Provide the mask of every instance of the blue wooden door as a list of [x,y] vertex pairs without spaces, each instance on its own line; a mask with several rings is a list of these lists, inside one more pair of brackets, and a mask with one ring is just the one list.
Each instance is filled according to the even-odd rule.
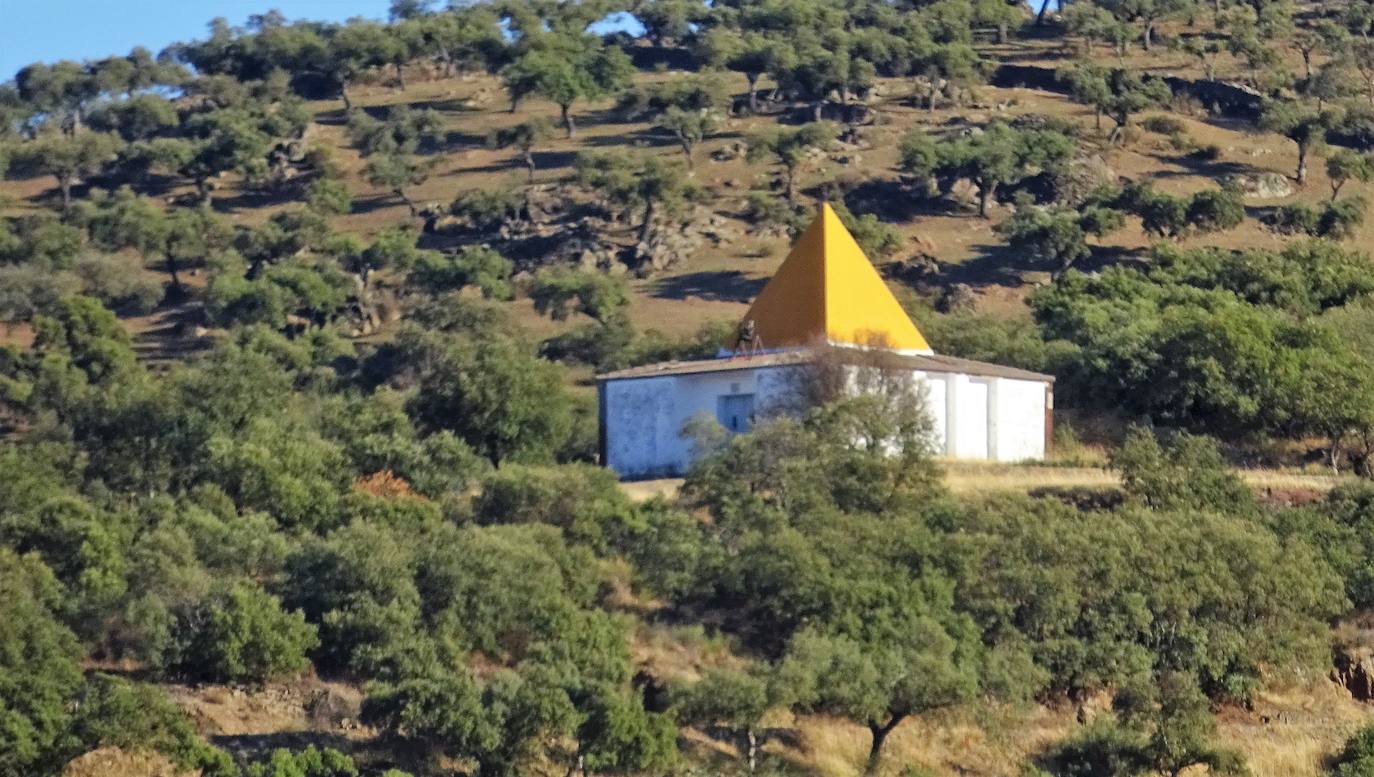
[[717,420],[725,429],[732,433],[741,433],[749,431],[752,425],[754,410],[754,394],[733,394],[719,396],[717,402]]

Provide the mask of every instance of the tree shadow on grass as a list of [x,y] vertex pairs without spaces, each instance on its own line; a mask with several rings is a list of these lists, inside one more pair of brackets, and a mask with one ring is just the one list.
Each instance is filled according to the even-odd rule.
[[1246,162],[1225,160],[1210,160],[1188,154],[1174,155],[1150,152],[1149,156],[1165,164],[1174,164],[1184,167],[1186,171],[1165,170],[1154,173],[1154,177],[1160,179],[1190,175],[1214,178],[1230,175],[1242,175],[1263,173],[1269,171]]
[[872,214],[884,221],[898,223],[909,222],[919,217],[968,215],[968,210],[948,198],[922,196],[900,181],[887,179],[867,179],[849,188],[844,192],[843,201],[846,207],[856,215]]
[[756,297],[766,283],[766,279],[749,277],[739,270],[723,270],[719,271],[701,271],[661,279],[654,284],[652,294],[656,298],[683,300],[694,298],[708,301],[747,302]]

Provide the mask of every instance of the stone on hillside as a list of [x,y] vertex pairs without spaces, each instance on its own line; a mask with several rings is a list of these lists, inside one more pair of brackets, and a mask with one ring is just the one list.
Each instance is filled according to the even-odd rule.
[[712,151],[710,155],[713,160],[720,162],[729,161],[743,157],[747,151],[747,144],[743,141],[738,140]]
[[1075,158],[1059,172],[1050,176],[1051,195],[1056,203],[1068,205],[1078,205],[1085,201],[1094,190],[1119,183],[1118,173],[1099,155],[1090,155]]
[[977,187],[970,179],[964,178],[960,178],[951,185],[948,194],[949,199],[964,206],[969,206],[976,205],[978,200],[977,191]]
[[970,312],[975,309],[977,298],[971,286],[961,283],[957,283],[947,288],[940,298],[937,306],[940,311],[945,313],[964,312]]
[[569,198],[559,185],[550,185],[530,186],[526,191],[526,208],[530,220],[535,223],[546,223],[554,220],[566,214],[570,202]]
[[634,264],[642,271],[661,271],[687,262],[701,245],[702,241],[700,233],[688,228],[679,228],[670,224],[652,230],[647,239],[638,243],[634,248]]
[[1263,173],[1247,173],[1230,175],[1223,180],[1223,184],[1230,184],[1239,189],[1243,196],[1248,199],[1273,199],[1285,197],[1294,193],[1294,189],[1289,179],[1283,175],[1271,172]]

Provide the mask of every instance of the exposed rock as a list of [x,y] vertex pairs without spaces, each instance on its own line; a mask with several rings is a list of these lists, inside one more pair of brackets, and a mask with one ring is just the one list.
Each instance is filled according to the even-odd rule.
[[977,187],[970,179],[960,178],[952,183],[949,188],[947,195],[951,200],[965,206],[971,206],[976,204],[978,200]]
[[1336,630],[1336,639],[1333,648],[1333,666],[1330,678],[1351,693],[1352,697],[1359,701],[1374,701],[1374,629],[1370,626],[1371,615],[1366,614],[1355,621],[1341,624]]
[[747,151],[747,144],[743,141],[737,140],[723,147],[713,150],[710,155],[713,160],[720,162],[729,161],[743,157]]
[[571,201],[560,185],[550,184],[529,187],[526,191],[526,207],[527,215],[530,221],[537,224],[548,223],[566,215]]
[[1255,174],[1247,173],[1230,175],[1223,179],[1223,185],[1229,184],[1237,188],[1246,199],[1273,199],[1285,197],[1294,193],[1294,188],[1288,178],[1278,173],[1267,172]]
[[354,694],[345,694],[337,688],[325,688],[316,692],[306,703],[305,707],[316,728],[324,730],[335,729],[348,729],[356,726],[356,721],[360,713],[361,705],[360,699]]
[[660,271],[684,263],[689,260],[702,243],[701,234],[686,228],[677,228],[673,225],[662,225],[651,231],[647,239],[636,244],[633,253],[633,263],[641,272],[650,271]]
[[1050,189],[1049,196],[1056,202],[1067,205],[1078,205],[1085,201],[1094,190],[1118,183],[1120,175],[1099,155],[1076,157],[1059,172],[1049,176]]
[[1023,130],[1041,130],[1049,128],[1063,122],[1051,116],[1041,113],[1026,113],[1017,116],[1010,121],[1010,125],[1015,128]]
[[941,296],[937,304],[938,309],[943,313],[970,312],[974,310],[977,298],[971,286],[967,284],[959,283],[948,287]]

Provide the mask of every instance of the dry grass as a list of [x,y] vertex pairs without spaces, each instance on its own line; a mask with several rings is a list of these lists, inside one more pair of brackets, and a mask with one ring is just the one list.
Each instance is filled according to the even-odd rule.
[[1262,693],[1253,713],[1246,715],[1224,716],[1220,726],[1220,739],[1226,746],[1238,749],[1245,755],[1253,773],[1260,777],[1307,777],[1323,773],[1323,760],[1338,750],[1346,739],[1357,729],[1374,721],[1374,708],[1353,700],[1343,690],[1330,683],[1321,683],[1312,688]]
[[[945,484],[953,494],[970,495],[993,493],[1026,492],[1038,488],[1109,488],[1120,484],[1117,472],[1101,467],[1078,467],[947,460],[940,463],[945,475]],[[1273,469],[1240,469],[1239,475],[1256,490],[1324,492],[1349,478]],[[655,497],[674,498],[683,483],[682,479],[659,479],[621,483],[622,490],[634,501],[641,502]]]
[[151,752],[127,752],[115,747],[106,747],[89,752],[71,761],[62,772],[62,777],[191,777],[192,773],[180,771],[164,756]]
[[[879,771],[883,777],[895,777],[907,766],[921,766],[945,777],[969,775],[1017,775],[1023,765],[1077,729],[1074,710],[1036,706],[1028,709],[988,708],[911,720],[902,724],[888,739]],[[1342,689],[1326,681],[1310,687],[1262,694],[1252,712],[1228,708],[1219,715],[1219,743],[1241,751],[1255,777],[1316,777],[1323,773],[1322,764],[1358,728],[1374,720],[1374,708],[1353,701]],[[799,736],[794,744],[772,741],[765,749],[803,770],[822,777],[856,777],[861,774],[871,737],[866,729],[846,720],[827,716],[801,716],[789,724]]]

